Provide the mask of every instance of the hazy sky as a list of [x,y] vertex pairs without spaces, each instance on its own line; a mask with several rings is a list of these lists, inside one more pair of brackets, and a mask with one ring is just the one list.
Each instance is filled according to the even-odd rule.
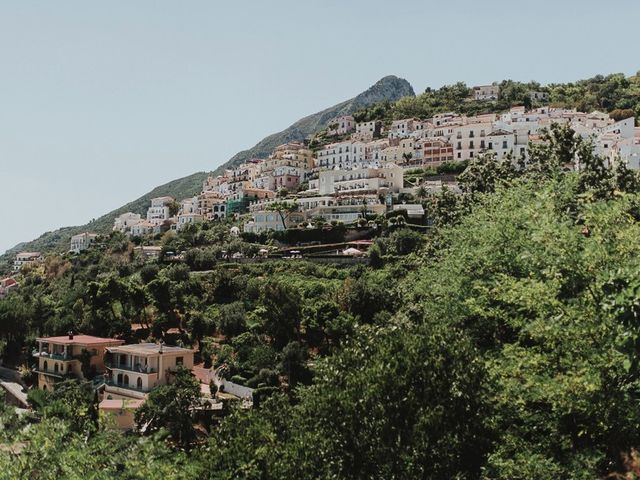
[[637,35],[640,4],[637,0],[471,1],[296,0],[216,1],[64,1],[0,0],[0,251],[59,226],[82,224],[142,195],[155,186],[196,171],[211,170],[270,133],[280,130],[301,117],[356,95],[385,75],[394,74],[408,79],[417,91],[461,80],[471,84],[511,78],[547,82],[571,81],[600,73],[623,72],[630,75],[640,68]]

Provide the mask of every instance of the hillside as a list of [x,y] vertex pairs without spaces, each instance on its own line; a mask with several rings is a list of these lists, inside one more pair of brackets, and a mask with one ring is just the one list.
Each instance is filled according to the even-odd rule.
[[[353,98],[299,120],[283,131],[271,135],[262,140],[250,149],[239,152],[228,161],[214,170],[215,175],[227,168],[239,164],[251,158],[263,157],[271,153],[276,146],[292,140],[302,140],[324,128],[331,119],[337,116],[352,113],[372,104],[386,101],[393,102],[405,96],[414,96],[414,90],[406,80],[393,76],[386,76],[364,92]],[[47,251],[63,251],[67,249],[71,236],[86,231],[109,233],[115,216],[128,211],[144,214],[151,198],[167,195],[180,199],[188,197],[200,191],[203,181],[207,178],[208,172],[198,172],[157,187],[139,198],[84,225],[65,227],[44,234],[32,241],[20,243],[0,257],[0,271],[8,263],[16,252],[24,250]]]
[[[510,161],[474,160],[460,177],[461,194],[442,191],[424,202],[434,228],[414,230],[404,222],[381,222],[369,252],[369,266],[271,257],[258,262],[230,262],[227,253],[251,257],[274,242],[281,232],[271,232],[258,243],[246,234],[235,236],[228,222],[194,224],[157,243],[170,250],[185,249],[184,262],[132,255],[133,241],[116,235],[78,255],[50,256],[42,266],[23,269],[18,290],[0,300],[0,352],[5,366],[38,364],[38,370],[21,369],[33,410],[19,415],[0,403],[0,478],[25,479],[83,478],[99,471],[103,479],[345,479],[631,479],[639,471],[640,373],[636,347],[640,344],[637,293],[640,288],[640,175],[621,166],[611,170],[568,125],[550,129],[532,151],[532,162],[516,169]],[[125,435],[109,426],[109,411],[96,412],[95,384],[71,378],[45,390],[41,372],[59,380],[75,375],[49,369],[60,357],[30,355],[37,337],[61,335],[69,331],[119,338],[131,345],[150,338],[174,346],[193,346],[194,362],[254,391],[252,409],[237,408],[229,392],[199,382],[185,370],[175,368],[171,383],[153,388],[134,416],[140,430]],[[121,364],[109,370],[128,372],[120,389],[139,390],[127,381],[147,372]],[[208,403],[222,406],[206,415],[202,394]],[[583,166],[576,172],[562,167],[572,160]],[[328,231],[316,229],[326,240]]]
[[415,96],[414,90],[406,80],[393,76],[386,76],[364,92],[349,100],[303,118],[281,132],[268,136],[250,149],[242,151],[233,156],[229,161],[216,169],[215,174],[219,174],[226,168],[238,165],[252,158],[262,158],[271,153],[278,145],[295,140],[302,140],[324,128],[330,120],[337,116],[351,114],[368,106],[385,101],[393,102],[407,96],[411,97]]

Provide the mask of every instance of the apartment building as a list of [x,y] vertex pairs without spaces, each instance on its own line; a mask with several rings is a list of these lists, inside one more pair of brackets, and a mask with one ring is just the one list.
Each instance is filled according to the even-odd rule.
[[360,156],[359,158],[357,149],[352,140],[348,140],[346,141],[333,143],[323,147],[316,152],[317,165],[321,168],[337,168],[341,169],[350,167],[363,160]]
[[17,253],[12,268],[15,273],[20,270],[26,265],[34,265],[39,263],[43,261],[44,259],[43,255],[39,252],[27,252],[26,251]]
[[68,377],[82,379],[86,379],[105,372],[104,356],[107,348],[122,345],[124,341],[111,338],[105,338],[86,335],[75,335],[72,331],[65,336],[59,336],[35,338],[39,348],[32,354],[37,360],[38,388],[51,391],[56,383]]
[[119,399],[123,398],[144,399],[153,388],[170,383],[171,375],[180,367],[192,370],[194,361],[194,350],[175,346],[168,346],[161,343],[141,343],[124,345],[120,344],[108,347],[105,354],[106,382],[104,393],[104,399]]
[[373,192],[377,194],[384,194],[388,192],[394,193],[398,193],[403,186],[404,176],[402,168],[395,164],[391,163],[387,163],[381,167],[332,170],[321,171],[319,174],[318,191],[320,196],[337,194],[339,195],[362,194],[369,192]]
[[151,205],[147,212],[147,221],[155,225],[158,225],[169,219],[171,215],[170,212],[170,205],[175,202],[174,198],[168,196],[164,196],[151,199]]
[[337,135],[343,135],[352,132],[355,128],[355,122],[353,116],[348,115],[337,117],[330,121],[327,127],[327,134],[332,136]]
[[98,235],[94,233],[86,232],[72,236],[70,244],[70,252],[76,253],[76,254],[89,248],[91,244],[93,244],[98,236]]
[[113,231],[118,231],[124,233],[130,230],[132,226],[142,221],[141,215],[129,212],[117,216],[114,222]]
[[381,125],[379,121],[372,120],[374,121],[360,122],[356,123],[355,128],[355,137],[361,140],[365,141],[372,140],[376,136],[380,134]]

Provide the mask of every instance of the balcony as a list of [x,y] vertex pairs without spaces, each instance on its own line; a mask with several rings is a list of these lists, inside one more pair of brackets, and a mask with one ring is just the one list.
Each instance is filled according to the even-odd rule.
[[136,365],[132,367],[128,365],[119,365],[112,362],[105,362],[106,367],[111,370],[120,370],[144,374],[156,374],[157,372],[156,368],[145,367],[140,365]]
[[67,354],[49,353],[45,351],[41,352],[35,350],[32,352],[32,356],[55,360],[64,361],[80,360],[79,356],[76,356]]
[[105,395],[112,393],[130,397],[142,399],[146,398],[148,392],[130,385],[126,385],[122,383],[118,383],[110,379],[105,379]]

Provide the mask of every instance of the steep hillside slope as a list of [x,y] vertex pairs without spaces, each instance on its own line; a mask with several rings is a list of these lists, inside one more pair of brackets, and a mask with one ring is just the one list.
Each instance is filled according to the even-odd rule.
[[[406,80],[393,76],[386,76],[364,92],[351,99],[301,119],[283,131],[273,134],[260,141],[252,148],[240,152],[215,170],[214,174],[218,174],[226,168],[237,165],[251,158],[263,157],[271,153],[276,146],[291,140],[302,140],[324,128],[331,119],[337,116],[352,113],[366,106],[383,101],[395,101],[403,97],[415,95],[413,88]],[[63,251],[67,249],[71,236],[85,231],[93,231],[99,233],[109,233],[114,217],[127,211],[144,214],[152,197],[168,195],[180,199],[190,196],[200,191],[202,183],[207,178],[208,172],[198,172],[186,177],[175,180],[156,188],[139,198],[84,225],[69,227],[64,227],[54,231],[45,233],[35,240],[17,245],[0,257],[0,271],[17,251],[25,250],[50,251]]]
[[364,92],[349,100],[303,118],[299,120],[285,130],[271,135],[262,140],[250,149],[239,152],[226,163],[217,168],[214,173],[219,174],[225,169],[242,163],[252,158],[261,158],[271,153],[275,147],[286,142],[296,140],[302,140],[326,127],[327,123],[337,116],[350,114],[372,104],[387,101],[393,102],[407,96],[415,96],[414,90],[407,80],[393,76],[386,76]]

